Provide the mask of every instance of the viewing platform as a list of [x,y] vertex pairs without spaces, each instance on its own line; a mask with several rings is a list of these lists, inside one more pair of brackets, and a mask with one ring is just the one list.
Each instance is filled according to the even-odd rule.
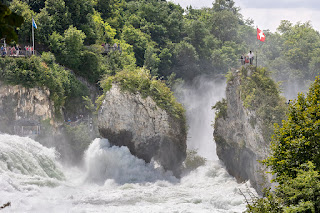
[[107,43],[106,44],[102,44],[103,50],[102,54],[105,55],[109,53],[110,52],[117,51],[121,53],[122,51],[121,46],[120,48],[120,44],[116,44],[116,43],[113,45],[111,45]]

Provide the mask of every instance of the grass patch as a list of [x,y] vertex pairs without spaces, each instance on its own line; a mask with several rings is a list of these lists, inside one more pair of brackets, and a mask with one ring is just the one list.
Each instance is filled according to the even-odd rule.
[[34,56],[27,58],[16,58],[8,57],[0,58],[0,79],[6,83],[12,85],[21,85],[27,88],[41,87],[42,88],[48,88],[50,92],[50,98],[54,103],[55,110],[56,116],[60,117],[60,111],[61,107],[65,106],[66,101],[68,103],[76,97],[80,97],[85,96],[89,94],[87,87],[77,80],[73,74],[66,70],[62,67],[55,63],[55,59],[53,55],[49,53],[43,53],[42,58]]
[[[263,136],[266,141],[270,141],[274,130],[273,124],[276,123],[281,124],[285,118],[285,114],[287,110],[284,97],[280,96],[280,92],[279,87],[276,82],[271,79],[269,71],[265,68],[258,68],[255,70],[249,67],[243,67],[241,71],[241,83],[240,87],[241,93],[241,100],[243,101],[244,107],[250,110],[255,110],[257,117],[257,119],[262,121],[263,126],[262,130]],[[250,123],[254,128],[256,121],[253,121],[251,117],[250,119]],[[246,74],[250,71],[253,73],[250,76]]]
[[[132,70],[124,70],[117,73],[113,76],[108,76],[101,81],[101,86],[104,90],[104,94],[111,89],[113,82],[119,85],[122,91],[127,91],[131,93],[140,93],[143,98],[145,98],[149,96],[156,102],[157,106],[169,113],[173,117],[180,120],[183,124],[184,132],[186,132],[186,125],[185,110],[181,104],[177,102],[174,96],[172,91],[166,86],[165,82],[151,76],[150,71],[142,68]],[[97,104],[99,108],[104,99],[104,95],[97,98]]]

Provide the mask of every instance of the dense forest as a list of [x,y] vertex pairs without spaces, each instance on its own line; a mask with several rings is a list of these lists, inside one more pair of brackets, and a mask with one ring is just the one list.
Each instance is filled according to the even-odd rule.
[[[6,2],[11,10],[24,18],[24,23],[17,30],[19,39],[18,43],[31,43],[31,24],[33,16],[38,27],[35,31],[36,49],[50,51],[55,54],[57,62],[73,70],[78,74],[84,76],[94,83],[98,82],[105,74],[112,75],[125,68],[145,67],[150,70],[152,75],[167,79],[173,74],[177,78],[189,80],[200,74],[224,74],[231,68],[238,67],[240,55],[252,51],[258,51],[259,65],[269,67],[280,81],[288,78],[303,80],[313,80],[320,68],[320,59],[319,55],[320,39],[319,32],[315,31],[309,22],[293,24],[287,21],[282,21],[276,33],[265,31],[267,42],[263,43],[256,39],[256,31],[253,20],[245,20],[240,12],[240,8],[236,7],[234,1],[222,0],[216,0],[211,8],[195,9],[189,7],[185,10],[174,3],[161,0],[98,0],[42,1],[14,0]],[[102,45],[106,43],[112,45],[116,43],[121,45],[121,54],[115,51],[105,56],[101,56]]]
[[[262,43],[256,39],[256,29],[253,20],[243,18],[240,8],[231,0],[215,0],[210,8],[195,9],[191,7],[184,9],[174,3],[163,0],[40,0],[8,0],[4,2],[12,12],[23,17],[24,21],[16,30],[17,36],[12,35],[13,40],[9,45],[31,45],[32,16],[39,27],[35,30],[35,49],[42,54],[40,58],[36,56],[15,60],[8,58],[0,58],[1,79],[13,84],[22,84],[28,87],[36,85],[45,86],[51,90],[52,98],[58,107],[68,108],[68,103],[87,104],[81,97],[89,95],[82,85],[73,75],[80,76],[98,87],[110,77],[126,76],[125,72],[141,72],[141,68],[148,70],[148,76],[153,79],[165,80],[169,88],[178,78],[188,82],[200,75],[216,76],[220,75],[224,76],[230,69],[240,67],[240,56],[252,50],[258,58],[258,65],[266,67],[277,81],[281,81],[284,88],[294,82],[303,90],[313,81],[320,71],[320,34],[312,26],[310,22],[294,24],[283,20],[275,33],[265,30],[266,42]],[[316,80],[305,98],[302,94],[289,108],[288,121],[283,122],[283,127],[277,127],[275,135],[272,140],[272,156],[266,160],[265,164],[278,174],[276,181],[280,184],[275,194],[266,191],[266,198],[258,198],[248,206],[248,212],[320,212],[320,202],[319,147],[317,143],[319,135],[319,79]],[[102,54],[106,45],[120,45],[119,49]],[[3,28],[3,16],[0,23]]]

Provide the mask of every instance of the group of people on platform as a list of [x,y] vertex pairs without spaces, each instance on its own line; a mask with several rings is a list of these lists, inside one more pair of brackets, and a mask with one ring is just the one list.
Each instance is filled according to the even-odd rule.
[[114,43],[114,44],[113,46],[107,43],[101,45],[104,47],[106,53],[107,52],[108,52],[112,50],[114,51],[118,51],[121,52],[121,49],[120,44]]
[[31,46],[24,46],[23,50],[19,45],[13,46],[6,46],[6,48],[3,44],[0,49],[0,55],[3,56],[11,56],[28,55],[32,55],[33,49],[33,47]]
[[246,55],[241,55],[240,59],[241,63],[241,65],[245,65],[248,64],[252,65],[253,64],[254,56],[253,52],[251,51]]

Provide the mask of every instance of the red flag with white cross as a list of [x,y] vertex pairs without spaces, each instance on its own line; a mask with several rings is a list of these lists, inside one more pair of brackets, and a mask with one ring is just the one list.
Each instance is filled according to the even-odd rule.
[[257,39],[263,42],[265,41],[265,33],[264,35],[263,31],[258,28],[257,29]]

